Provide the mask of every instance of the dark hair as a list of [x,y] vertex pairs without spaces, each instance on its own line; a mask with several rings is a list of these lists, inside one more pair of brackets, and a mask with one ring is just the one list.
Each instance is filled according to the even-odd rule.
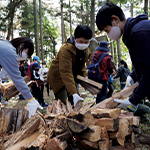
[[129,68],[128,67],[127,63],[123,60],[120,60],[120,63],[124,65],[125,68]]
[[[28,37],[18,37],[20,38],[16,38],[10,41],[15,48],[16,48],[17,52],[17,54],[21,54],[24,49],[28,48],[29,49],[28,52],[28,57],[31,57],[32,53],[33,55],[34,49],[34,45],[32,40]],[[22,46],[20,49],[20,44],[22,44]]]
[[124,14],[121,8],[114,4],[110,2],[106,3],[103,4],[103,5],[99,10],[96,16],[96,24],[99,30],[102,31],[106,25],[111,25],[112,27],[112,20],[111,16],[113,15],[117,16],[120,20],[121,21],[125,20],[126,19]]
[[78,38],[82,37],[86,39],[91,39],[92,37],[92,31],[90,27],[86,25],[78,25],[75,30],[74,33],[75,39]]

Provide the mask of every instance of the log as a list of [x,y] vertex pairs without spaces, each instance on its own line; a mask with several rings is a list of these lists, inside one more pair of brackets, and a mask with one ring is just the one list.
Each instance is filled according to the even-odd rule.
[[45,150],[65,150],[65,149],[67,146],[67,142],[65,141],[60,141],[59,139],[55,138],[51,139],[50,139],[47,144]]
[[108,140],[109,140],[108,132],[107,131],[106,127],[101,127],[101,140],[105,140],[103,141]]
[[92,95],[96,95],[96,94],[100,93],[100,90],[94,87],[93,86],[81,81],[79,82],[82,87],[89,91]]
[[93,86],[94,87],[96,87],[98,89],[102,89],[102,87],[103,85],[99,83],[94,81],[82,76],[78,75],[77,76],[76,78],[78,79],[78,80],[86,83]]
[[112,145],[112,141],[110,140],[106,140],[104,141],[100,141],[98,142],[99,148],[99,150],[110,150],[110,149]]
[[114,99],[124,99],[128,97],[133,94],[133,90],[138,86],[135,82],[135,84],[125,89],[124,89],[121,91],[117,93],[116,93],[111,97],[107,99],[106,99],[92,107],[91,109],[100,108],[102,109],[107,108],[111,109],[112,108],[116,108],[119,104],[120,103],[114,102]]
[[86,127],[88,126],[86,126],[78,121],[74,119],[69,119],[69,117],[67,120],[67,124],[71,131],[75,133],[80,133],[88,128]]
[[109,133],[109,137],[112,139],[118,138],[117,139],[118,143],[122,146],[124,146],[125,138],[126,136],[131,134],[129,127],[129,123],[127,119],[120,119],[119,122],[119,127],[118,131],[113,133]]
[[107,131],[113,131],[114,132],[118,129],[119,125],[119,121],[116,119],[110,118],[106,118],[96,119],[95,117],[95,121],[94,125],[97,125],[101,127],[106,127]]
[[3,147],[6,148],[11,146],[15,144],[24,138],[30,135],[35,131],[38,129],[41,119],[38,115],[35,115],[33,116],[25,122],[26,123],[22,126],[21,127],[16,133],[14,133],[13,137],[8,141],[5,143],[4,143]]
[[111,118],[116,119],[120,116],[121,112],[121,110],[117,108],[118,109],[100,109],[96,108],[98,109],[93,109],[91,110],[91,114],[96,118]]
[[74,108],[74,111],[77,112],[81,109],[83,102],[81,99],[80,102],[79,100]]
[[69,130],[61,134],[56,136],[56,138],[62,141],[67,141],[73,137],[73,135],[71,131]]
[[[12,95],[15,91],[16,93],[17,89],[14,84],[13,82],[11,82],[7,83],[1,84],[1,90],[3,94],[3,97],[7,98],[8,100],[12,97],[9,96]],[[30,81],[28,80],[30,80],[28,76],[26,76],[25,75],[24,80],[26,83]]]
[[80,113],[85,114],[85,112],[87,112],[91,106],[92,107],[95,103],[95,101],[91,100],[92,101],[87,101],[89,102],[85,103],[83,107],[81,107],[81,109],[79,111]]
[[0,109],[0,133],[5,133],[14,132],[20,128],[28,118],[28,111],[24,109],[23,110],[8,108],[3,107],[3,108]]
[[98,148],[98,143],[97,142],[93,142],[86,140],[79,140],[79,143],[83,148],[88,149],[92,149],[97,150]]
[[66,104],[67,110],[69,113],[74,112],[74,111],[71,104],[68,100],[66,100]]
[[100,140],[101,138],[101,128],[99,126],[91,125],[89,130],[87,132],[87,130],[82,132],[81,136],[80,134],[81,138],[88,140],[92,142],[96,142]]

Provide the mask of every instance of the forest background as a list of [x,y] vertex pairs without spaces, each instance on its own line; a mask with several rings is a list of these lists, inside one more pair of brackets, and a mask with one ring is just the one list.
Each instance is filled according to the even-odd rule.
[[[46,61],[48,66],[49,67],[53,59],[56,55],[60,47],[66,40],[68,38],[73,35],[75,29],[78,24],[82,24],[90,26],[93,32],[93,37],[90,44],[91,57],[95,49],[95,48],[102,39],[109,41],[110,53],[114,59],[115,65],[118,66],[118,62],[123,58],[127,62],[130,68],[132,66],[127,48],[126,48],[121,39],[116,41],[111,41],[104,32],[100,32],[97,28],[95,22],[95,17],[99,8],[101,7],[104,2],[108,2],[109,0],[0,0],[0,38],[10,40],[17,36],[27,36],[34,40],[35,47],[35,51],[34,55],[40,56],[41,62]],[[134,17],[142,13],[146,13],[149,15],[148,11],[149,11],[150,0],[112,0],[110,1],[120,6],[124,10],[126,17]]]

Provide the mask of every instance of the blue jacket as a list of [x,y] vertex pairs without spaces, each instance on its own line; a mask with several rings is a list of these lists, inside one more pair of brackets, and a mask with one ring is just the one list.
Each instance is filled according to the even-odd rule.
[[126,23],[124,27],[124,31],[123,40],[124,44],[126,45],[129,50],[130,56],[134,67],[136,72],[136,76],[139,83],[139,86],[134,90],[133,94],[129,99],[129,100],[132,104],[136,105],[143,99],[147,96],[149,99],[150,97],[150,22],[148,19],[147,21],[148,17],[145,13],[134,18],[128,18]]

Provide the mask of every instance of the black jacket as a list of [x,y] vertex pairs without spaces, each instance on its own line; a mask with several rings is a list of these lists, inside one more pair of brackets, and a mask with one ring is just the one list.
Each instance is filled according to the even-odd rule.
[[128,68],[123,67],[125,66],[119,66],[119,68],[118,68],[116,76],[113,78],[117,78],[120,77],[120,82],[126,82],[127,77],[130,73],[130,69]]
[[126,23],[124,27],[124,31],[123,40],[124,44],[126,45],[129,50],[130,56],[134,67],[136,72],[136,76],[139,83],[139,86],[134,90],[133,94],[129,99],[129,100],[132,104],[136,105],[143,99],[147,96],[149,99],[150,97],[150,54],[150,21],[146,19],[148,19],[148,18],[147,14],[143,14],[133,18],[128,18]]

